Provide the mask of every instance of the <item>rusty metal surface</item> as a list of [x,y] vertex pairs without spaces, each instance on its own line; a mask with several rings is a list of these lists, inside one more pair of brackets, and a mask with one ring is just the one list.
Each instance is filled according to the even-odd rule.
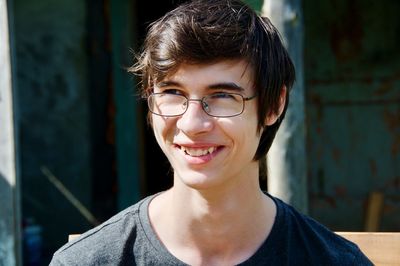
[[382,191],[385,196],[383,213],[381,219],[381,231],[400,231],[400,53],[397,48],[400,38],[400,20],[396,14],[400,8],[400,2],[387,0],[383,1],[347,1],[343,0],[325,1],[304,0],[305,28],[305,68],[307,115],[307,137],[310,214],[335,230],[363,230],[365,212],[368,194],[373,191]]

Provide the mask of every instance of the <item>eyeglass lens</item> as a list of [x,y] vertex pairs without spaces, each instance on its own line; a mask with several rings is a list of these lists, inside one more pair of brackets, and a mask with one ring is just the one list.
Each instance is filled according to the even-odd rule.
[[239,94],[229,93],[219,93],[206,96],[201,99],[189,99],[182,95],[159,93],[148,96],[148,103],[150,111],[155,114],[165,116],[179,116],[187,111],[189,101],[201,101],[202,107],[205,112],[211,116],[224,117],[235,116],[240,114],[243,112],[244,104],[243,96]]

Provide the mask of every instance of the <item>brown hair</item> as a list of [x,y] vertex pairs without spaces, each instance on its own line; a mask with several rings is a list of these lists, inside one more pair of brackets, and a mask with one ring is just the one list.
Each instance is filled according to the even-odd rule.
[[[141,76],[141,94],[145,97],[151,93],[154,80],[161,80],[166,76],[176,71],[180,64],[185,63],[195,64],[216,62],[221,60],[238,59],[244,59],[250,64],[254,71],[253,84],[258,97],[258,126],[259,130],[263,129],[259,146],[254,159],[258,160],[267,153],[284,116],[287,108],[289,91],[293,84],[295,77],[295,70],[287,51],[283,45],[279,34],[268,18],[262,18],[240,0],[194,0],[181,5],[150,25],[148,33],[141,53],[136,64],[128,70]],[[287,89],[285,108],[279,119],[272,126],[265,126],[264,122],[268,114],[278,112],[281,90],[284,85]]]

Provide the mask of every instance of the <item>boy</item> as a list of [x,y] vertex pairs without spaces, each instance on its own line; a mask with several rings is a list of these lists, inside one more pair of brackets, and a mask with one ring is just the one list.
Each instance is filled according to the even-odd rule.
[[336,235],[310,218],[303,215],[281,201],[261,191],[259,181],[259,159],[266,154],[285,114],[291,89],[295,76],[294,67],[281,41],[277,31],[268,19],[260,17],[238,0],[196,0],[181,5],[151,25],[138,63],[131,68],[132,72],[140,74],[142,79],[142,94],[148,101],[149,117],[157,142],[167,157],[174,171],[173,188],[147,198],[122,212],[63,247],[55,254],[51,265],[292,265],[372,265],[355,245]]

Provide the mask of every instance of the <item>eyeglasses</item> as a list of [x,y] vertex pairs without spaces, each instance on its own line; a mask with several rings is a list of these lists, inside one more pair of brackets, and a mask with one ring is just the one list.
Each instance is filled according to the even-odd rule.
[[150,112],[154,114],[166,117],[182,116],[187,110],[189,105],[189,101],[195,101],[200,102],[203,110],[209,115],[215,117],[231,117],[240,115],[244,110],[245,102],[254,99],[256,95],[249,97],[244,97],[240,94],[234,93],[216,93],[208,95],[200,99],[190,99],[183,95],[168,93],[152,93],[147,99]]

